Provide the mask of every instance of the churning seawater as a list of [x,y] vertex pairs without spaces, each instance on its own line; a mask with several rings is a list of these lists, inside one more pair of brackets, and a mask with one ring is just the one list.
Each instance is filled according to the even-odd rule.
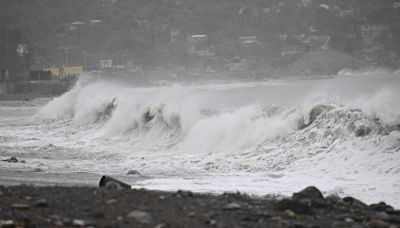
[[313,184],[327,193],[337,193],[341,195],[352,195],[368,202],[383,200],[398,207],[400,200],[400,74],[395,72],[355,72],[343,71],[333,79],[195,85],[177,84],[158,87],[137,87],[87,75],[83,76],[70,91],[55,99],[38,99],[31,101],[0,101],[0,155],[1,159],[13,156],[24,159],[26,163],[0,163],[0,168],[40,168],[46,172],[58,173],[69,172],[84,172],[123,175],[129,170],[137,170],[150,178],[135,183],[136,186],[164,190],[185,189],[210,192],[237,191],[261,195],[270,193],[287,194]]

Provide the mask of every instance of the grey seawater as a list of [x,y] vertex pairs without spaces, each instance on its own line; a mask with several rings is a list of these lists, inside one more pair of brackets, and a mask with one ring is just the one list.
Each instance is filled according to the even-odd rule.
[[[0,162],[0,183],[7,184],[26,182],[40,184],[71,184],[95,185],[102,174],[115,175],[139,187],[167,190],[183,188],[195,191],[217,192],[237,190],[261,195],[269,193],[288,194],[308,185],[317,185],[326,193],[353,194],[369,202],[385,200],[390,203],[399,202],[400,180],[398,165],[400,161],[399,106],[399,77],[395,75],[364,77],[344,77],[322,80],[259,82],[210,85],[171,85],[160,87],[133,87],[101,81],[86,83],[57,98],[28,101],[0,101],[0,160],[15,156],[26,163],[12,163]],[[310,124],[310,111],[319,104],[331,107]],[[137,170],[145,175],[138,178],[125,175],[131,169]],[[365,130],[368,134],[361,136],[356,135]]]

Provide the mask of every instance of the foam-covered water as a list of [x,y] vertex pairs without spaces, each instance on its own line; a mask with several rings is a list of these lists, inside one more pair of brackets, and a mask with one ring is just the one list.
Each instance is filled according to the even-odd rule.
[[153,178],[135,184],[142,186],[161,189],[190,189],[196,191],[242,191],[259,194],[276,193],[288,194],[308,185],[315,185],[327,192],[355,195],[368,202],[384,200],[397,206],[400,198],[400,75],[389,71],[361,72],[342,71],[335,79],[278,82],[242,83],[210,85],[170,85],[162,87],[138,88],[89,76],[79,81],[72,90],[57,98],[30,102],[0,102],[0,147],[3,158],[11,155],[26,159],[26,164],[14,164],[2,163],[0,166],[18,166],[39,167],[47,172],[59,172],[78,171],[124,175],[129,170],[134,169]]

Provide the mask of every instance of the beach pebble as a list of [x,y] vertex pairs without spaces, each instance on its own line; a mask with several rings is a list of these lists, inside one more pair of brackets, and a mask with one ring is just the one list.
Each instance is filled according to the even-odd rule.
[[354,223],[354,219],[347,217],[343,220],[347,223]]
[[140,223],[145,224],[151,224],[153,220],[151,215],[147,212],[139,210],[133,210],[135,211],[131,211],[126,217],[130,219],[133,219]]
[[77,219],[73,219],[73,223],[72,221],[73,226],[78,227],[96,227],[96,223],[93,221],[87,220]]
[[68,227],[73,225],[73,223],[71,219],[67,218],[63,218],[62,221],[62,223],[65,224],[63,225]]
[[300,200],[283,199],[277,203],[278,208],[284,211],[284,210],[288,209],[298,214],[313,214],[313,210],[312,209],[308,203]]
[[65,225],[62,221],[58,220],[56,220],[55,222],[54,220],[54,225],[58,227],[64,227]]
[[193,192],[189,191],[178,190],[177,193],[177,195],[175,196],[180,197],[191,197],[193,196]]
[[386,212],[382,211],[383,212],[378,212],[373,215],[372,218],[374,219],[386,221],[389,219],[389,216]]
[[368,223],[368,227],[373,228],[388,228],[390,227],[389,224],[381,220],[375,219],[373,220],[372,220]]
[[39,168],[36,168],[32,171],[37,172],[45,172],[43,170]]
[[3,228],[7,228],[16,227],[16,225],[13,220],[0,220],[0,227]]
[[348,224],[346,224],[342,221],[334,221],[331,225],[331,227],[337,227],[342,228],[348,226]]
[[31,207],[27,204],[21,203],[15,203],[11,205],[12,210],[13,209],[20,210],[27,210]]
[[291,218],[289,219],[294,218],[296,217],[296,214],[292,211],[288,209],[284,211],[283,214],[285,218]]
[[153,228],[163,228],[167,227],[167,225],[162,223],[157,225]]
[[106,183],[105,188],[108,189],[122,189],[122,187],[117,182],[113,181],[110,181]]
[[367,205],[360,200],[357,199],[352,197],[344,197],[343,200],[346,204],[351,206],[354,207],[355,207],[363,209],[367,208]]
[[139,171],[135,170],[129,170],[127,173],[127,175],[141,175],[141,173]]
[[39,200],[34,203],[34,207],[41,208],[49,207],[48,206],[48,204],[46,200],[45,199],[41,199]]
[[304,199],[315,200],[319,199],[323,199],[324,198],[322,194],[319,189],[313,186],[310,186],[304,189],[299,192],[293,194],[292,198],[297,200]]
[[236,210],[241,208],[241,205],[239,203],[233,202],[231,203],[230,203],[224,206],[224,209],[229,210]]
[[58,215],[51,215],[49,218],[52,220],[61,220],[61,217]]
[[104,218],[104,213],[100,211],[96,211],[93,213],[93,217],[98,218]]
[[371,209],[375,211],[392,211],[395,209],[392,206],[388,205],[384,202],[381,202],[377,204],[372,204],[368,206]]
[[117,203],[117,200],[115,199],[109,199],[111,200],[107,200],[106,203],[107,204],[113,204]]
[[1,190],[0,192],[0,197],[3,196],[4,196],[4,194]]
[[400,216],[398,216],[390,215],[388,219],[388,221],[392,223],[399,224],[400,226]]
[[353,228],[365,228],[365,225],[359,224],[354,224],[350,227]]
[[18,159],[14,156],[11,157],[11,158],[3,160],[2,161],[13,163],[17,163],[18,161]]
[[295,223],[291,225],[289,225],[289,228],[308,228],[310,227],[305,224],[299,223]]
[[218,222],[219,221],[212,219],[210,219],[206,221],[206,224],[208,224],[212,226],[216,225]]
[[274,217],[272,217],[271,220],[279,224],[283,225],[287,223],[287,221],[286,221],[280,217],[278,216]]

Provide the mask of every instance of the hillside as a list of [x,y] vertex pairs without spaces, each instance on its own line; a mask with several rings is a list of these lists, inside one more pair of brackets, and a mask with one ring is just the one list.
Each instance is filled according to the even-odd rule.
[[[397,65],[400,52],[400,12],[395,0],[354,0],[350,1],[338,0],[249,0],[245,1],[231,0],[100,0],[72,0],[68,1],[58,0],[0,0],[0,48],[4,49],[0,57],[0,67],[9,69],[11,62],[25,68],[39,68],[64,65],[81,65],[89,69],[97,69],[100,59],[113,59],[113,64],[131,67],[149,68],[160,67],[164,68],[213,66],[214,70],[219,70],[215,66],[243,60],[284,68],[294,62],[300,56],[310,51],[316,51],[317,47],[309,39],[313,37],[329,37],[330,49],[341,51],[353,56],[364,50],[362,37],[357,35],[356,30],[361,25],[381,25],[388,29],[373,40],[381,52],[386,53],[390,50],[390,56],[386,58],[367,58],[373,65]],[[289,45],[303,45],[304,49],[292,57],[283,59],[282,49]],[[6,59],[18,59],[14,51],[18,44],[27,44],[29,55],[24,56],[24,61],[10,61]],[[188,51],[191,47],[187,37],[203,33],[206,37],[204,44],[193,47],[193,52]]]

